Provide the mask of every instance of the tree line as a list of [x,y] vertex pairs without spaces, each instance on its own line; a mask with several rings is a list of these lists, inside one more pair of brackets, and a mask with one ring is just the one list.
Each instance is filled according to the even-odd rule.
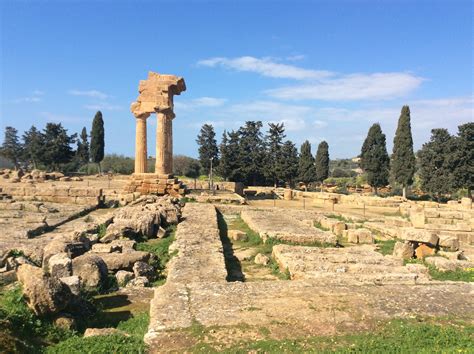
[[262,129],[263,125],[261,121],[248,121],[237,130],[224,131],[219,146],[217,143],[213,126],[209,124],[204,124],[201,129],[196,141],[199,146],[199,161],[205,174],[209,173],[212,161],[215,172],[225,180],[237,182],[242,182],[247,185],[271,185],[275,186],[282,185],[293,186],[298,182],[302,182],[306,185],[312,182],[321,182],[329,176],[329,148],[327,142],[323,141],[319,144],[316,156],[312,155],[310,141],[304,141],[299,154],[294,143],[286,139],[284,123],[269,123],[267,132],[263,134]]
[[[414,153],[409,106],[403,106],[394,138],[392,155],[388,154],[385,135],[382,131],[380,124],[376,123],[371,126],[361,148],[360,156],[360,165],[375,195],[380,187],[401,185],[403,198],[407,196],[407,190],[414,182],[415,178],[419,179],[421,190],[439,199],[443,195],[450,194],[460,189],[466,189],[469,197],[474,186],[474,123],[470,122],[459,126],[457,135],[451,136],[447,129],[433,129],[430,141],[424,144],[418,152]],[[247,121],[243,127],[229,132],[224,131],[220,144],[217,143],[213,126],[205,123],[201,129],[196,141],[199,147],[199,160],[204,174],[209,173],[211,161],[217,174],[229,181],[242,182],[247,185],[281,185],[294,186],[296,182],[302,182],[306,186],[315,182],[321,184],[329,175],[329,146],[324,140],[318,145],[316,156],[312,155],[311,144],[307,140],[302,144],[298,153],[296,146],[286,138],[283,124],[269,123],[266,134],[262,133],[262,121]]]
[[[63,127],[61,123],[47,123],[43,130],[37,129],[34,125],[20,137],[16,128],[9,126],[5,127],[5,134],[3,143],[0,149],[0,155],[11,161],[14,165],[16,169],[20,167],[45,169],[51,171],[59,171],[68,172],[77,171],[81,166],[86,165],[90,162],[97,163],[100,171],[100,163],[104,157],[104,124],[102,114],[99,110],[95,115],[92,125],[90,137],[90,143],[86,127],[83,128],[80,135],[76,133],[69,135],[68,130]],[[76,143],[76,149],[72,148]]]

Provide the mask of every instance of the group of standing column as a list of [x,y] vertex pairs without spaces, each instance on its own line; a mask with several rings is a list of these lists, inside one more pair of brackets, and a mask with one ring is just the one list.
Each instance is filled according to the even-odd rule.
[[[172,121],[174,117],[174,112],[157,112],[156,146],[156,151],[155,174],[169,175],[173,173],[173,148]],[[135,158],[135,173],[147,173],[147,124],[146,120],[151,115],[148,113],[136,116],[136,135]]]

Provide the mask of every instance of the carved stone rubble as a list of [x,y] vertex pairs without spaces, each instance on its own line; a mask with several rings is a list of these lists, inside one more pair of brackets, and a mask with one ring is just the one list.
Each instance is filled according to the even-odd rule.
[[[126,187],[126,192],[139,192],[143,194],[184,194],[184,189],[179,181],[173,177],[173,148],[172,121],[175,117],[173,99],[174,95],[179,95],[186,90],[184,79],[173,75],[164,75],[153,72],[149,72],[147,80],[141,80],[139,84],[139,95],[136,101],[131,104],[131,111],[136,119],[135,163],[135,172],[130,182]],[[147,173],[147,125],[146,121],[152,113],[156,113],[157,118],[156,141],[156,160],[154,173]]]

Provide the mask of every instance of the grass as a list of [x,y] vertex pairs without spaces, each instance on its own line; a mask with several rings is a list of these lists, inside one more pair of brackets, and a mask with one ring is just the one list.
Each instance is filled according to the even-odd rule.
[[236,219],[232,220],[232,221],[229,226],[228,224],[228,229],[239,230],[245,232],[247,235],[247,241],[239,241],[246,245],[251,246],[255,246],[263,244],[263,242],[258,233],[257,233],[248,226],[239,215]]
[[375,243],[380,247],[376,250],[384,255],[389,255],[393,254],[394,247],[397,240],[377,240],[376,238]]
[[56,343],[63,339],[73,336],[74,332],[55,327],[50,319],[39,318],[28,308],[23,297],[21,287],[17,285],[5,290],[4,288],[0,293],[0,352],[25,352],[34,353],[41,352],[41,348],[51,344]]
[[328,218],[336,219],[345,223],[354,223],[354,221],[352,219],[344,217],[345,216],[334,214],[330,214],[325,216]]
[[[234,353],[245,353],[249,352],[262,353],[427,353],[472,353],[472,342],[474,334],[474,326],[460,321],[451,321],[442,319],[416,320],[396,319],[385,323],[373,332],[358,333],[349,335],[329,336],[320,337],[316,336],[301,338],[280,340],[270,339],[247,342],[241,342],[228,347],[223,351],[210,345],[199,344],[189,352],[203,351],[209,353],[217,352]],[[265,328],[258,328],[259,332],[269,338],[271,332]]]
[[314,221],[314,227],[315,227],[323,231],[330,231],[330,229],[322,226],[320,222],[316,221]]
[[47,353],[95,353],[146,353],[146,346],[143,341],[143,337],[147,331],[149,320],[149,316],[146,312],[137,315],[129,319],[118,324],[117,328],[130,336],[117,335],[98,336],[85,338],[78,336],[74,336],[46,349]]
[[97,229],[98,238],[100,239],[101,238],[105,236],[107,227],[106,224],[100,224]]
[[164,275],[164,271],[168,262],[177,253],[169,253],[169,248],[175,239],[176,225],[172,225],[167,228],[164,238],[158,239],[153,239],[144,241],[137,243],[136,248],[139,251],[143,251],[151,253],[155,255],[157,259],[157,261],[154,265],[158,271],[157,279],[153,282],[153,286],[159,286],[163,284],[166,280],[166,276]]
[[415,263],[424,265],[429,269],[429,274],[433,280],[444,281],[457,281],[470,282],[474,282],[474,268],[461,269],[457,269],[453,271],[440,271],[434,266],[425,262],[424,260],[416,259],[412,259],[410,260],[405,260],[405,264],[411,263]]

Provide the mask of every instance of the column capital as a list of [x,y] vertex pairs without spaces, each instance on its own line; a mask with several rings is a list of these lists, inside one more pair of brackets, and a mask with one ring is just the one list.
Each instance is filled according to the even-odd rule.
[[134,113],[135,118],[137,119],[141,119],[146,120],[150,115],[150,113],[142,113],[136,114]]

